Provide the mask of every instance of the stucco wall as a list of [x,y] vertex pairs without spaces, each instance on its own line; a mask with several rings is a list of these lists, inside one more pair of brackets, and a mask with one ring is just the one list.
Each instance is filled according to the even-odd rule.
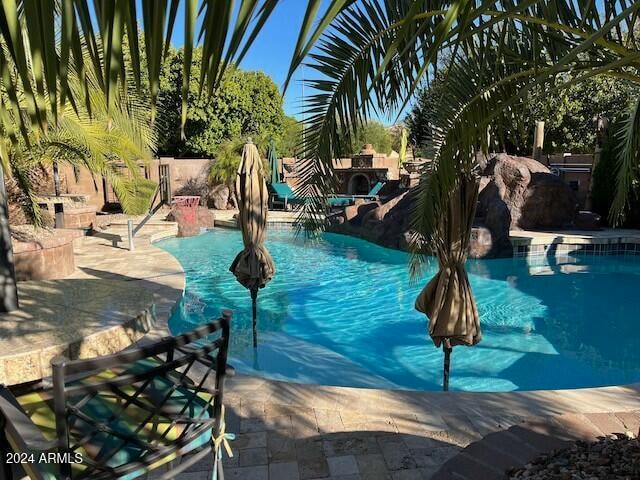
[[159,179],[159,165],[169,165],[170,170],[171,192],[173,195],[180,191],[183,187],[191,181],[207,181],[209,170],[212,160],[210,159],[196,159],[182,158],[162,157],[153,161],[150,169],[151,173],[151,178],[157,182]]

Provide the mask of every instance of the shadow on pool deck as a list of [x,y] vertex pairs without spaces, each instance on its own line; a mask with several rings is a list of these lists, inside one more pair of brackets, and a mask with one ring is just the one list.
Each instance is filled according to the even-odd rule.
[[[325,478],[373,480],[439,479],[477,480],[505,478],[505,470],[523,465],[540,454],[563,448],[575,439],[592,440],[604,434],[637,429],[640,424],[640,405],[637,388],[621,387],[614,391],[592,392],[574,391],[563,405],[554,392],[532,392],[497,394],[385,391],[301,385],[267,381],[251,377],[238,376],[229,380],[225,396],[227,408],[227,431],[237,433],[237,438],[232,444],[235,458],[225,459],[225,478],[243,480],[307,480]],[[212,463],[209,458],[192,468],[193,478],[206,479]],[[611,408],[635,408],[629,411],[601,413],[606,410],[596,402],[608,402]],[[582,403],[593,413],[571,413],[570,406]],[[614,403],[626,397],[626,403]]]

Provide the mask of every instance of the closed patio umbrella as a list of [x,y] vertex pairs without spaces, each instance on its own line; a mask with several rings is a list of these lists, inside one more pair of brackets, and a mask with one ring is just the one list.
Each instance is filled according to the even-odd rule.
[[435,233],[436,243],[435,253],[438,259],[439,269],[437,273],[423,289],[416,300],[415,308],[427,315],[429,333],[436,347],[443,346],[444,356],[444,372],[443,389],[448,390],[449,378],[450,356],[453,346],[460,345],[473,346],[481,340],[481,331],[478,312],[465,267],[478,193],[478,183],[476,178],[463,177],[454,189],[448,202],[443,202],[444,210],[439,218]]
[[275,184],[280,183],[280,177],[278,169],[278,163],[275,143],[272,139],[269,145],[267,157],[268,157],[269,166],[271,171],[270,176],[270,182],[272,185]]
[[240,164],[238,168],[235,186],[238,199],[239,215],[239,225],[242,231],[244,248],[235,258],[231,265],[230,270],[236,277],[239,283],[250,290],[252,302],[253,340],[254,348],[257,347],[257,293],[259,288],[263,288],[271,279],[275,272],[275,267],[271,256],[263,244],[265,239],[267,214],[268,194],[263,172],[262,162],[257,149],[253,143],[247,143],[244,147]]

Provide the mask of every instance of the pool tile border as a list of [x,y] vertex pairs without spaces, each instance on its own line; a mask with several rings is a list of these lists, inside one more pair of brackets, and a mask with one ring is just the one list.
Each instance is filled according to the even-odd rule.
[[598,243],[584,244],[562,243],[556,243],[529,245],[514,245],[514,257],[558,256],[572,254],[599,256],[619,255],[632,256],[640,255],[640,243],[624,242],[626,243]]

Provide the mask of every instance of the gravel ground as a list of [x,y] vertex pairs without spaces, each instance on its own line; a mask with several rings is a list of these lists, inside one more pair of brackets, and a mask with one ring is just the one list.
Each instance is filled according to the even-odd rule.
[[554,452],[540,457],[523,467],[509,471],[508,475],[510,479],[557,480],[635,480],[640,479],[640,442],[636,435],[629,433],[605,437],[594,443],[578,442],[566,449]]
[[32,225],[11,225],[11,236],[14,241],[29,242],[38,242],[55,236],[56,234],[52,228],[46,227],[37,228]]

